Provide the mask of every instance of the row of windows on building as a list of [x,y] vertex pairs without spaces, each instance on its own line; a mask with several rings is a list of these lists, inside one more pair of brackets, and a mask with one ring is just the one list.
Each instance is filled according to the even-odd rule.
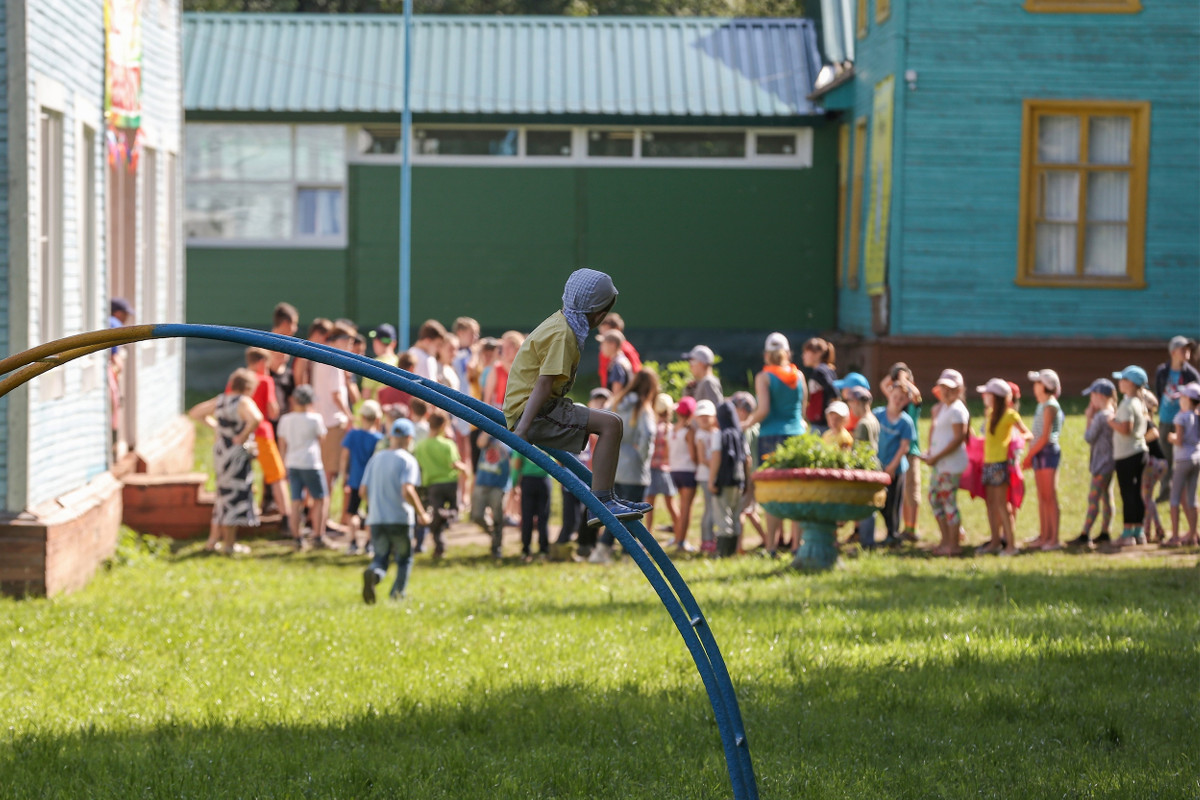
[[[341,126],[335,125],[189,123],[186,127],[187,196],[186,233],[193,243],[208,241],[345,243],[346,169],[348,162],[387,163],[401,159],[401,128],[394,125]],[[635,128],[568,128],[457,126],[416,126],[410,151],[415,164],[432,165],[554,166],[559,165],[615,166],[804,168],[812,165],[812,130],[659,130]]]
[[[107,195],[97,182],[102,155],[98,129],[83,122],[76,125],[73,141],[64,128],[63,110],[44,106],[38,111],[37,160],[36,237],[32,250],[37,262],[38,296],[35,344],[105,327],[107,320],[106,297],[122,295],[133,303],[140,318],[152,322],[172,321],[178,305],[179,293],[176,242],[176,157],[167,152],[160,175],[158,150],[144,146],[136,172],[122,164],[107,170],[109,178]],[[38,380],[42,399],[54,399],[65,394],[64,370],[53,370]],[[91,358],[84,363],[82,390],[94,389],[102,380],[102,372]],[[109,286],[102,285],[100,248],[107,244]],[[68,247],[66,217],[74,210],[73,243]],[[160,264],[160,234],[166,233],[166,264]],[[72,154],[77,175],[66,175],[67,153]],[[165,308],[159,308],[160,275],[164,280]],[[143,363],[153,363],[154,348],[147,348]],[[70,300],[79,303],[79,314],[68,313]],[[68,295],[68,283],[78,286],[78,295]],[[142,216],[140,242],[137,221],[139,204]],[[107,196],[107,214],[100,212]],[[106,218],[109,224],[103,231],[100,226]],[[168,352],[173,352],[174,344],[168,342]],[[160,206],[166,211],[160,219]]]

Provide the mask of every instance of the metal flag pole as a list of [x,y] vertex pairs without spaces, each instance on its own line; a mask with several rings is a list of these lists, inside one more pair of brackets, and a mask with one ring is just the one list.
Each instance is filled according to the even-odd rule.
[[411,128],[412,120],[410,98],[412,55],[411,36],[413,0],[406,0],[404,7],[404,60],[402,126],[401,146],[402,150],[400,195],[400,233],[399,314],[398,337],[401,350],[407,350],[410,345],[411,223]]

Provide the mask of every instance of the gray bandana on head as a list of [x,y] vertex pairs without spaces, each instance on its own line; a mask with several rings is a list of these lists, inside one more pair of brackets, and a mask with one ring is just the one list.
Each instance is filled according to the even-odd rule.
[[611,278],[603,272],[585,268],[574,271],[568,278],[563,293],[563,313],[571,329],[576,336],[580,351],[584,350],[584,345],[591,327],[587,318],[588,314],[604,309],[614,301],[618,294]]

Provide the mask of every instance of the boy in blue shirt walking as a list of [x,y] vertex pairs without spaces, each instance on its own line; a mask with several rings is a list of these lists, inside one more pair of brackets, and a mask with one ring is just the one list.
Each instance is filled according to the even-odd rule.
[[360,487],[360,497],[368,505],[367,524],[370,528],[374,556],[370,566],[364,571],[362,597],[367,604],[375,603],[375,587],[386,575],[389,558],[395,559],[398,573],[390,592],[391,599],[403,599],[412,563],[412,548],[411,531],[415,520],[429,525],[429,517],[417,493],[417,486],[420,482],[420,471],[414,456],[408,450],[415,431],[412,421],[401,418],[393,422],[388,442],[389,449],[376,453],[367,464]]

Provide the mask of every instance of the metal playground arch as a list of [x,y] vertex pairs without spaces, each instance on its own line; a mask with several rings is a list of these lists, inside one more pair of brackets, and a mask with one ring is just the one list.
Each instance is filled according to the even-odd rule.
[[639,520],[621,524],[590,492],[591,473],[573,455],[551,449],[545,451],[524,441],[510,432],[500,411],[462,393],[378,361],[324,345],[262,331],[226,326],[177,324],[131,326],[81,334],[50,342],[0,360],[0,398],[41,374],[77,358],[115,346],[159,338],[199,338],[260,347],[349,370],[415,396],[458,417],[497,438],[542,468],[574,495],[613,532],[659,596],[691,654],[708,695],[716,719],[735,800],[758,800],[757,787],[744,727],[731,679],[711,630],[692,593],[669,558]]

